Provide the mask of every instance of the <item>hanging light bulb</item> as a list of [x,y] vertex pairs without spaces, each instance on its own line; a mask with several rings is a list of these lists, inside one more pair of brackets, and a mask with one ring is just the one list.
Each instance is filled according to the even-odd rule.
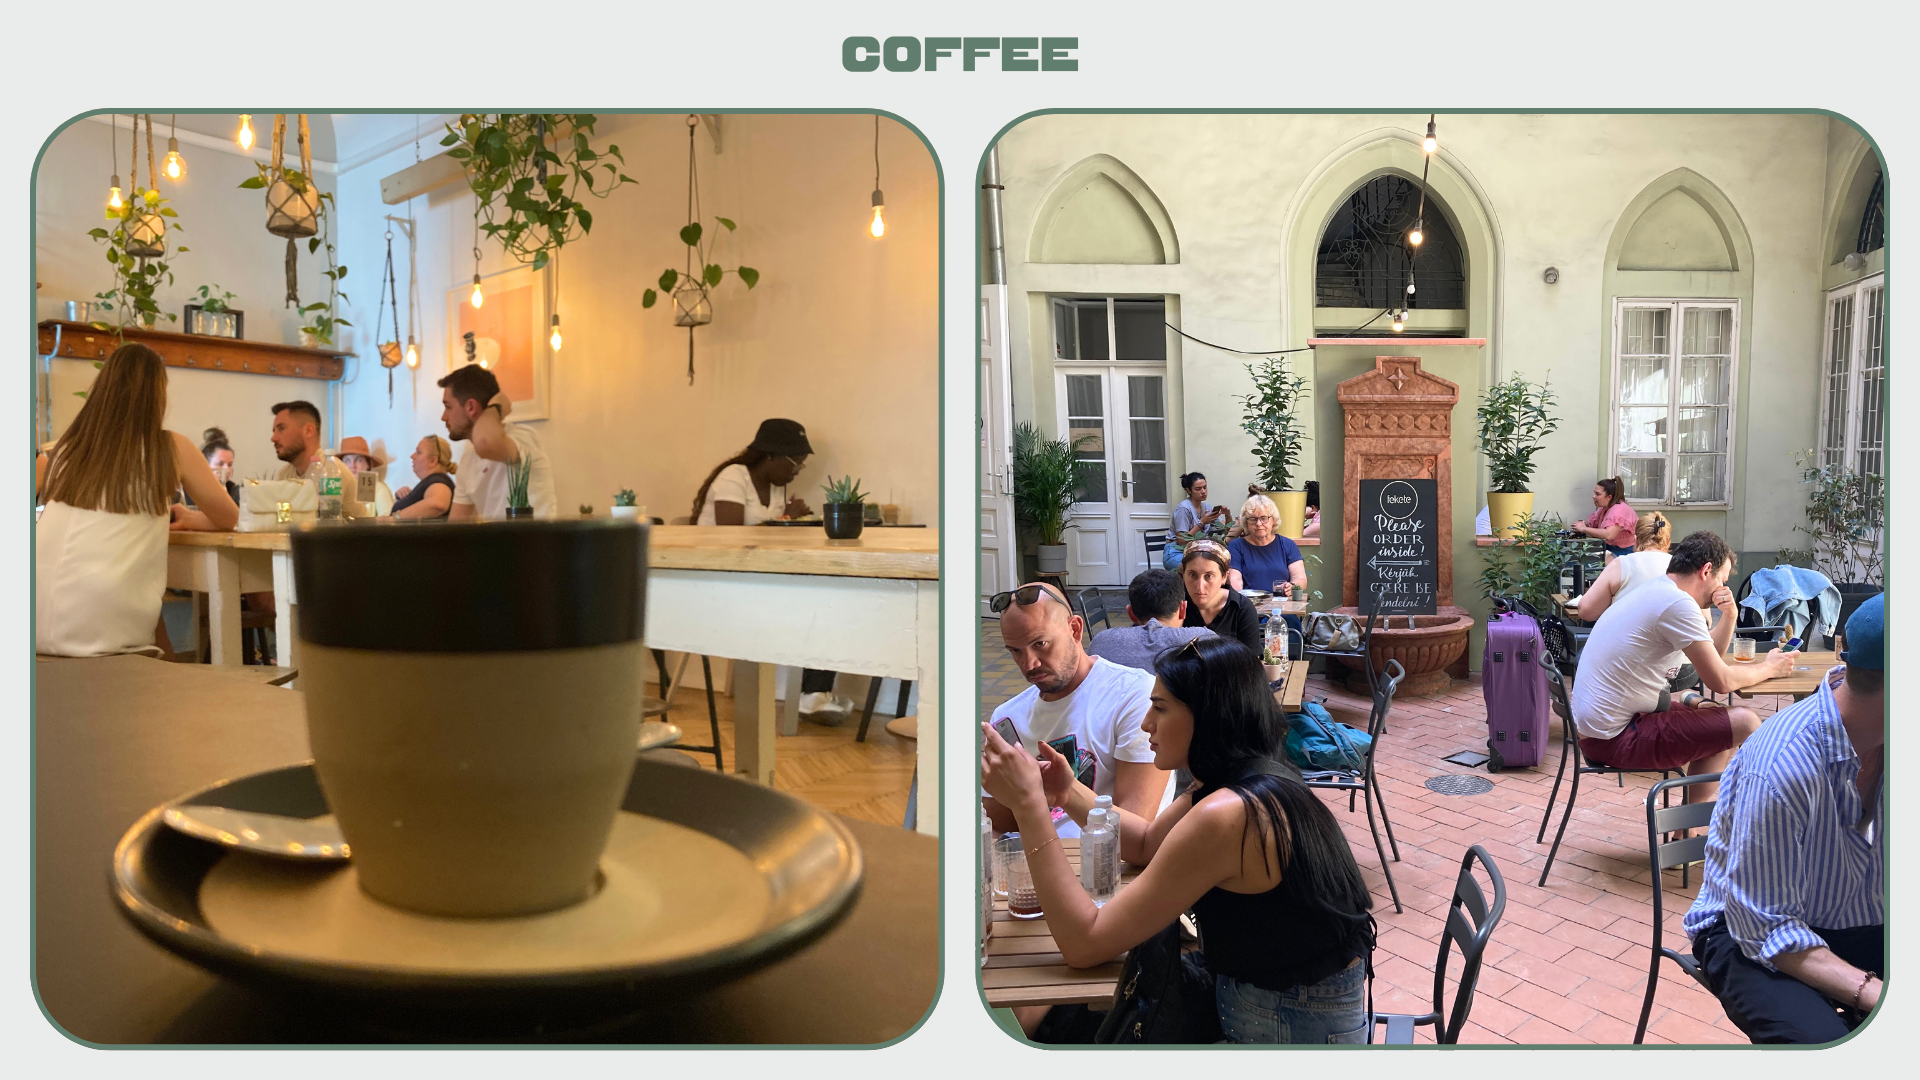
[[884,205],[883,192],[875,190],[872,196],[873,201],[872,205],[873,211],[869,229],[872,236],[877,239],[884,237],[886,229],[883,215]]
[[470,298],[471,305],[476,309],[482,308],[484,300],[481,285],[480,275],[476,273],[473,279],[473,285]]
[[1408,234],[1409,245],[1417,247],[1424,241],[1423,220],[1419,220]]
[[124,207],[124,202],[120,185],[120,179],[116,173],[111,178],[110,194],[107,203],[108,209],[118,211]]
[[1437,140],[1435,122],[1431,115],[1422,143],[1423,152],[1430,155],[1437,151]]
[[549,340],[550,348],[556,352],[561,350],[563,340],[560,325],[560,318],[556,312],[551,319],[552,330]]
[[254,143],[254,132],[250,123],[250,114],[240,114],[240,126],[237,137],[238,144],[242,150],[251,150]]
[[168,152],[165,160],[164,171],[169,178],[176,181],[181,180],[185,168],[184,159],[178,150],[177,133],[177,116],[170,123],[170,136],[168,142]]
[[419,367],[419,357],[416,344],[413,337],[409,334],[405,355],[405,363],[410,369]]
[[1404,331],[1405,323],[1405,309],[1394,312],[1392,319],[1391,327],[1393,332],[1400,333]]

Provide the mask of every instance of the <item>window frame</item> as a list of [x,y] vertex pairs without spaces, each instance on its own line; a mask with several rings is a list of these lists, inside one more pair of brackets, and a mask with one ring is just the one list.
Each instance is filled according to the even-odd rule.
[[1880,417],[1880,478],[1886,480],[1886,416],[1884,388],[1888,364],[1884,333],[1887,315],[1884,273],[1878,273],[1827,291],[1823,311],[1822,336],[1822,361],[1820,371],[1820,418],[1815,463],[1829,464],[1828,450],[1833,424],[1829,387],[1834,359],[1834,309],[1843,302],[1851,302],[1851,316],[1848,327],[1847,385],[1844,397],[1843,439],[1838,463],[1855,472],[1860,469],[1864,361],[1873,342],[1866,331],[1868,294],[1878,291],[1880,303],[1879,317],[1882,333],[1878,342],[1883,399]]
[[[1611,384],[1607,438],[1609,475],[1621,475],[1620,418],[1622,407],[1650,408],[1644,402],[1623,407],[1621,385],[1626,311],[1630,309],[1666,309],[1670,312],[1667,360],[1668,373],[1666,474],[1664,494],[1659,500],[1633,503],[1638,507],[1680,510],[1732,510],[1735,505],[1735,469],[1737,448],[1742,332],[1741,300],[1731,297],[1650,297],[1616,296],[1614,302],[1611,357]],[[1731,311],[1727,381],[1724,497],[1717,500],[1678,500],[1673,496],[1682,454],[1678,415],[1685,406],[1680,400],[1685,311],[1689,308],[1722,309]],[[1633,454],[1634,458],[1654,455]]]

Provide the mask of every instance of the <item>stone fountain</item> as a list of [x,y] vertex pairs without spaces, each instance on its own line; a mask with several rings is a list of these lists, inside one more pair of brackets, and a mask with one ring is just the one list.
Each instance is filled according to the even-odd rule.
[[[1342,614],[1357,615],[1362,584],[1373,594],[1368,606],[1376,611],[1370,652],[1376,672],[1390,659],[1398,660],[1407,673],[1397,693],[1422,697],[1444,691],[1450,683],[1447,669],[1463,658],[1475,619],[1452,601],[1451,412],[1460,399],[1458,385],[1426,372],[1417,357],[1376,356],[1374,369],[1338,384],[1337,399],[1344,412],[1343,549]],[[1359,662],[1341,661],[1350,668],[1349,688],[1367,693]],[[1362,507],[1363,487],[1378,505]],[[1369,565],[1362,567],[1363,548]]]

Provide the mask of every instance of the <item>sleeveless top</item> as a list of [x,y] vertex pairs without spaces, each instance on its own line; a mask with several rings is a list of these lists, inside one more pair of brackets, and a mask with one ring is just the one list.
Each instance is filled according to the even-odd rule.
[[35,549],[35,652],[63,656],[99,656],[153,648],[167,577],[168,516],[84,510],[59,502],[48,502],[37,523]]
[[[1321,982],[1371,951],[1372,919],[1365,911],[1342,912],[1330,905],[1328,898],[1309,895],[1300,863],[1300,846],[1295,844],[1278,886],[1261,894],[1243,894],[1212,887],[1191,908],[1200,928],[1207,963],[1212,972],[1277,993]],[[1238,779],[1267,774],[1285,782],[1299,783],[1299,772],[1286,763],[1267,759],[1250,763]],[[1192,795],[1195,804],[1228,784],[1205,784]]]
[[[421,501],[428,489],[436,485],[443,485],[448,488],[450,497],[454,487],[453,479],[445,472],[436,472],[423,479],[411,489],[405,497],[395,500],[389,513],[396,513]],[[447,516],[445,512],[440,516]]]

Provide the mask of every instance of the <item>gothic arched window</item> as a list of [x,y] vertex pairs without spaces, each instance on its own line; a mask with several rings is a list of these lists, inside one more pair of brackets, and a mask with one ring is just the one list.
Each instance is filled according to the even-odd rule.
[[[1462,250],[1443,213],[1431,198],[1426,201],[1422,243],[1417,249],[1408,248],[1407,235],[1420,211],[1419,184],[1405,177],[1387,173],[1359,187],[1335,213],[1320,241],[1316,272],[1316,306],[1340,308],[1389,308],[1464,309],[1466,292]],[[1410,298],[1406,291],[1410,269],[1417,289]]]

